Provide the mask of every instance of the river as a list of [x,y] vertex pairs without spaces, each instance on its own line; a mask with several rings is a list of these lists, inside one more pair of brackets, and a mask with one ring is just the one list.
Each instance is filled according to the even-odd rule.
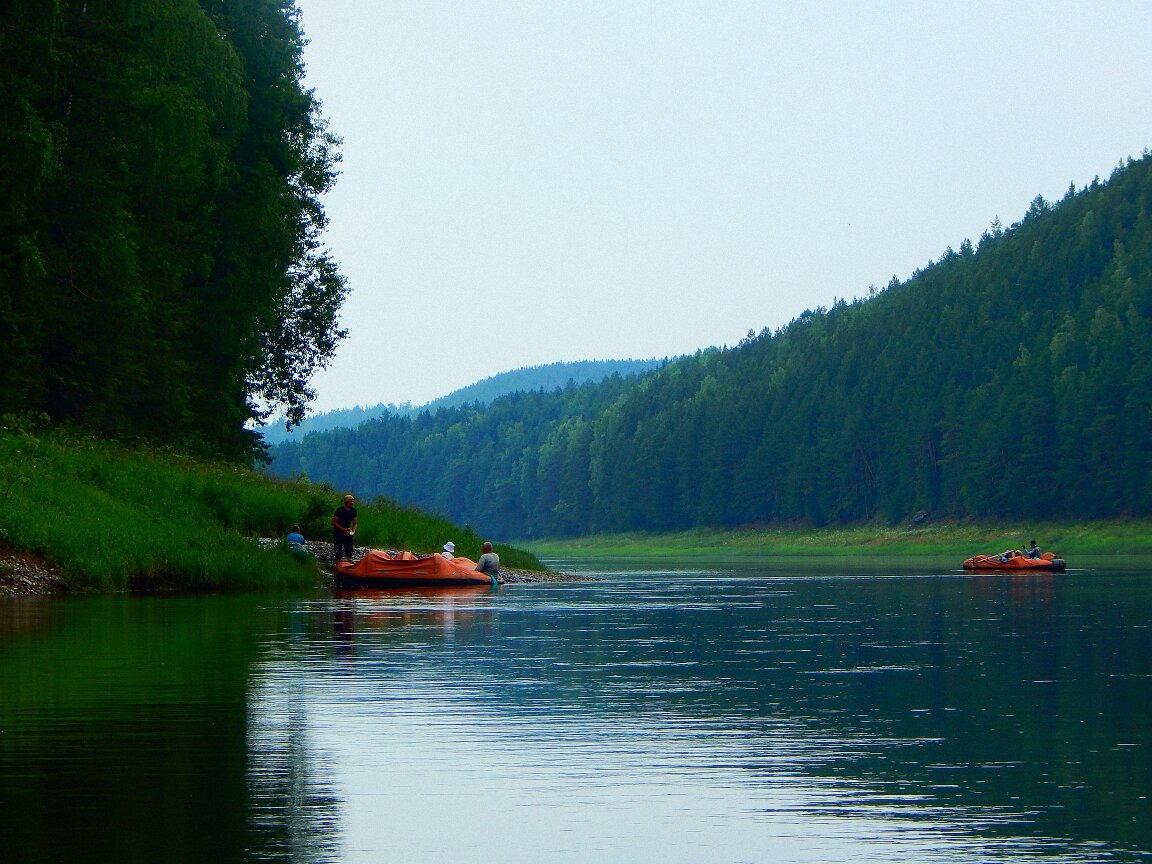
[[594,581],[445,590],[192,597],[108,597],[0,600],[0,859],[6,862],[508,862],[512,864],[737,864],[747,862],[1134,862],[1152,859],[1152,572],[1119,563],[1060,574],[972,575],[927,564],[850,566],[826,560],[701,560],[692,568],[613,561],[580,566]]

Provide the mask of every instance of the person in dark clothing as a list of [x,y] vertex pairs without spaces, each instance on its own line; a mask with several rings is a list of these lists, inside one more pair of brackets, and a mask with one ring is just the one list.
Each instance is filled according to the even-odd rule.
[[344,497],[342,505],[336,509],[332,518],[334,551],[336,560],[352,558],[354,545],[353,537],[357,527],[357,511],[354,506],[355,500],[353,495],[349,494]]

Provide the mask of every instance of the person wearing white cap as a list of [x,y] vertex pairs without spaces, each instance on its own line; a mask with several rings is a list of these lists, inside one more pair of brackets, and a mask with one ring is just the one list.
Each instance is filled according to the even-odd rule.
[[451,560],[454,558],[454,553],[455,547],[453,541],[449,541],[443,545],[443,552],[441,553],[446,559]]

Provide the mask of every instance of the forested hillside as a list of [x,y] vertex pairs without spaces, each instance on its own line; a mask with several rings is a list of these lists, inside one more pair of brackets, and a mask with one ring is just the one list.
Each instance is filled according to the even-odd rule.
[[333,183],[337,141],[326,132],[316,99],[301,86],[303,37],[293,0],[121,0],[112,4],[67,0],[12,0],[0,10],[0,190],[0,414],[48,414],[53,421],[117,439],[167,444],[208,455],[247,460],[259,441],[244,425],[273,407],[298,420],[311,395],[306,382],[330,357],[341,334],[335,320],[346,286],[318,239],[326,220],[318,198]]
[[366,408],[360,406],[318,413],[307,417],[299,424],[289,429],[285,423],[277,423],[262,430],[267,444],[276,444],[290,440],[299,440],[307,434],[341,428],[354,429],[364,422],[387,414],[408,415],[477,403],[484,406],[498,398],[516,392],[538,390],[550,391],[562,388],[569,383],[581,384],[600,381],[612,376],[630,377],[663,365],[667,360],[615,360],[562,362],[522,368],[498,374],[454,391],[423,406],[380,404]]
[[500,535],[519,537],[763,523],[831,524],[880,518],[895,522],[923,509],[938,516],[1037,519],[1149,515],[1152,503],[1152,157],[1119,167],[1108,182],[1069,192],[1056,206],[1038,197],[1022,220],[1004,231],[1000,225],[870,298],[804,314],[780,331],[752,335],[735,348],[701,351],[636,380],[569,388],[558,394],[518,394],[479,408],[460,408],[414,418],[383,417],[354,431],[317,436],[275,449],[274,470],[417,504]]

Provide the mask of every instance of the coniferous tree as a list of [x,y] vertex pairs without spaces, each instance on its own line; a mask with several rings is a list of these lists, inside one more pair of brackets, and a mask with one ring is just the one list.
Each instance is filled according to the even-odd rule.
[[325,132],[316,100],[300,86],[302,36],[293,2],[242,0],[118,0],[101,4],[15,0],[3,8],[0,83],[6,121],[0,161],[6,198],[0,206],[0,329],[6,352],[0,367],[0,412],[43,411],[56,421],[124,439],[169,443],[217,456],[248,458],[259,442],[244,424],[276,405],[297,420],[309,395],[307,377],[330,356],[340,335],[334,320],[345,291],[343,280],[318,243],[325,217],[317,199],[333,182],[336,141]]

